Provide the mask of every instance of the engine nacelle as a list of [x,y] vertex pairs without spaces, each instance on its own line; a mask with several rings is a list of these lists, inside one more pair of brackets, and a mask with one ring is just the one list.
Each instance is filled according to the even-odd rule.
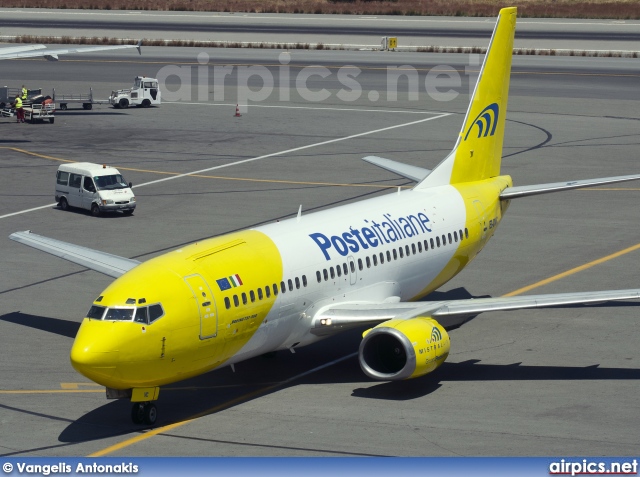
[[401,380],[415,378],[430,373],[440,366],[448,356],[450,348],[450,339],[445,329],[435,320],[429,317],[419,317],[405,320],[390,320],[364,332],[359,351],[359,361],[362,369],[367,376],[379,380]]

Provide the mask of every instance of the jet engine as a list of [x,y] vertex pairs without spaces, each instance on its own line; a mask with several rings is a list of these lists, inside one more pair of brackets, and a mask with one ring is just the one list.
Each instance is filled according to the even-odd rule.
[[450,347],[450,339],[445,329],[437,321],[430,317],[417,317],[412,319],[400,320],[390,320],[364,332],[363,339],[359,348],[359,361],[362,369],[367,376],[379,380],[401,380],[415,378],[430,373],[440,366],[448,356]]

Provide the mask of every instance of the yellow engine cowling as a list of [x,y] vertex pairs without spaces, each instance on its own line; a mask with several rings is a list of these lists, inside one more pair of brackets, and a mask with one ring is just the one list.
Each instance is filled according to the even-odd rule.
[[412,319],[402,320],[390,320],[364,332],[362,341],[359,350],[359,361],[362,369],[369,377],[379,380],[401,380],[415,378],[432,372],[443,363],[448,356],[450,348],[450,339],[445,329],[435,320],[429,317],[417,317]]

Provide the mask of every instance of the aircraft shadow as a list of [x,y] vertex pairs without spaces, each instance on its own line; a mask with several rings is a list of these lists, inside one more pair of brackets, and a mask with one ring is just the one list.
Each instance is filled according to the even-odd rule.
[[0,320],[51,333],[74,339],[81,324],[73,321],[34,315],[25,314],[18,311],[9,313],[4,315],[0,315]]
[[[160,398],[156,403],[160,415],[154,427],[160,427],[188,419],[217,413],[290,387],[324,384],[345,384],[352,387],[351,396],[358,398],[397,401],[407,401],[420,398],[436,392],[446,382],[584,380],[591,381],[614,380],[640,380],[640,369],[614,368],[601,368],[597,365],[582,368],[559,366],[530,366],[517,363],[506,365],[484,364],[475,359],[459,363],[445,363],[433,373],[413,380],[375,384],[362,373],[356,355],[288,383],[280,384],[294,376],[342,357],[357,350],[363,329],[349,331],[316,344],[297,350],[294,355],[288,351],[280,351],[236,364],[236,373],[229,368],[224,368],[161,389]],[[130,419],[131,403],[125,399],[106,403],[69,424],[59,436],[59,442],[74,443],[101,439],[147,430],[150,426],[134,425]]]

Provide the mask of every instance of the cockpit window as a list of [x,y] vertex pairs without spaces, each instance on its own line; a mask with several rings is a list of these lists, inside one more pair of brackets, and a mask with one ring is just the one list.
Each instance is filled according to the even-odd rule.
[[93,305],[88,312],[86,316],[87,317],[93,319],[101,320],[104,314],[106,307],[99,306]]
[[146,307],[141,307],[136,309],[136,311],[134,321],[140,323],[148,324],[149,323],[148,318],[148,308]]
[[114,320],[115,321],[130,321],[133,319],[133,315],[135,310],[134,308],[109,308],[106,315],[104,319],[106,321]]
[[160,318],[164,315],[164,312],[162,307],[160,304],[157,304],[149,306],[149,323],[153,323],[156,320]]

